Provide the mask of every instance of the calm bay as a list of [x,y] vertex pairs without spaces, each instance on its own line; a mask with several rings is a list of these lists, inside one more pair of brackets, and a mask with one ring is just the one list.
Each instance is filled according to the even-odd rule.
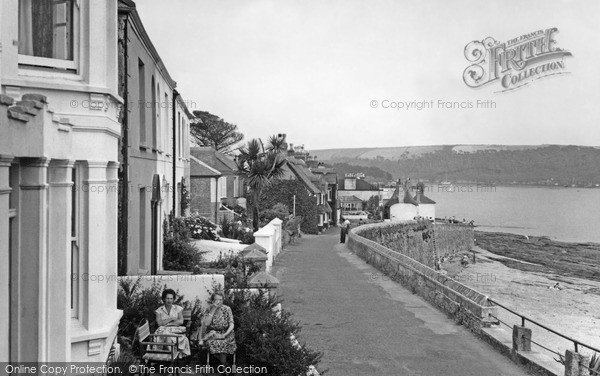
[[536,187],[520,186],[495,186],[470,183],[449,185],[430,184],[425,187],[425,194],[436,202],[436,217],[441,218],[454,216],[457,220],[475,221],[478,230],[513,233],[524,235],[546,236],[554,240],[570,242],[591,242],[600,243],[600,189],[596,188]]

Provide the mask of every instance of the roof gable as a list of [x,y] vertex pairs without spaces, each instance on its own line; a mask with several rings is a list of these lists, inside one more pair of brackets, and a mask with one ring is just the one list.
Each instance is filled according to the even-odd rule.
[[314,185],[306,174],[301,167],[288,160],[286,164],[288,167],[294,174],[305,186],[312,194],[317,194],[322,192]]
[[214,148],[210,147],[202,146],[204,147],[194,147],[190,149],[190,154],[206,164],[217,171],[222,174],[229,174],[237,172],[237,166],[234,161],[230,159],[224,154],[215,150]]
[[197,158],[190,154],[190,177],[218,177],[222,174],[217,170],[211,167]]

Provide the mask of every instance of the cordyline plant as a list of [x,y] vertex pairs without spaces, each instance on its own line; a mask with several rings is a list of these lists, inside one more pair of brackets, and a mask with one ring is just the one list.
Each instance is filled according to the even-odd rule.
[[238,168],[237,174],[242,176],[248,187],[253,199],[253,225],[254,231],[258,231],[259,221],[259,202],[261,194],[264,188],[270,184],[272,180],[282,176],[284,172],[284,167],[286,160],[282,153],[282,140],[275,136],[271,136],[266,149],[260,139],[253,139],[249,141],[247,145],[240,148],[240,153],[235,160]]

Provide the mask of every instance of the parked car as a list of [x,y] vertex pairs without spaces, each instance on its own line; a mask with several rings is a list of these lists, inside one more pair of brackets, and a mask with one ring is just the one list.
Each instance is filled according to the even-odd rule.
[[369,217],[368,213],[364,211],[344,211],[343,210],[342,215],[345,219],[358,221],[362,219],[362,220],[366,221]]

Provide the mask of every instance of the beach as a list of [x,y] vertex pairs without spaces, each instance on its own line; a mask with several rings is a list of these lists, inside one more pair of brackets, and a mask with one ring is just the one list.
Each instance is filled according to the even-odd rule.
[[[513,310],[565,335],[600,349],[600,245],[592,243],[566,243],[554,241],[544,237],[535,237],[501,233],[488,233],[476,231],[476,245],[469,257],[470,263],[465,266],[460,266],[460,256],[442,264],[442,268],[453,278],[464,284],[477,290]],[[565,350],[574,348],[574,344],[531,323],[525,323],[533,332],[532,340],[564,355]],[[499,319],[510,326],[521,323],[521,318],[499,307]],[[559,357],[532,344],[532,350],[544,352],[555,359]],[[500,324],[507,330],[511,331],[506,325]],[[476,256],[473,264],[473,252]]]

